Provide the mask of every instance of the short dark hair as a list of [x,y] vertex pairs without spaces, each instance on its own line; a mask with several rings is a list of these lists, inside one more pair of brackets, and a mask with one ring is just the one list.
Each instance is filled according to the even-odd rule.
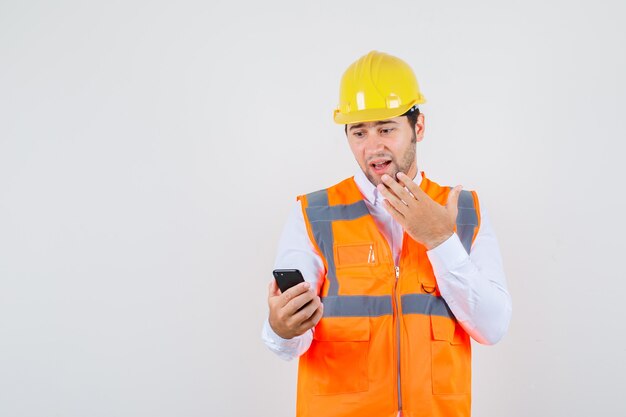
[[[420,111],[416,104],[410,108],[410,109],[400,116],[400,117],[405,116],[407,116],[410,126],[414,129],[417,122],[418,117],[420,113]],[[344,131],[347,136],[347,125],[348,124],[344,125]]]
[[409,123],[414,130],[418,117],[420,113],[419,108],[415,105],[406,112],[401,116],[407,116]]

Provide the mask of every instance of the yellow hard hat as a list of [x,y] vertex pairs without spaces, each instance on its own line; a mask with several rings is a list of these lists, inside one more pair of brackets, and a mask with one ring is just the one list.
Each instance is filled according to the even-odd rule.
[[388,119],[402,115],[415,105],[427,102],[420,91],[418,83],[413,71],[407,63],[396,57],[376,51],[372,51],[350,65],[343,75],[340,86],[339,105],[334,112],[334,121],[339,124],[348,124]]

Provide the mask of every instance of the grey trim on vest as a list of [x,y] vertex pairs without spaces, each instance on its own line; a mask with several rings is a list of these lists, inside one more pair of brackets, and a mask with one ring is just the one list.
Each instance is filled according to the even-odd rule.
[[354,220],[369,214],[365,201],[361,200],[352,204],[346,205],[321,206],[309,207],[307,209],[307,213],[310,222],[326,221],[327,222],[339,220]]
[[440,316],[447,317],[452,319],[456,319],[443,298],[444,297],[429,295],[431,294],[419,294],[406,294],[401,296],[402,312],[404,314],[416,314]]
[[[458,213],[456,221],[457,231],[457,235],[459,236],[460,240],[466,251],[469,254],[471,250],[472,240],[475,228],[478,226],[478,216],[475,207],[473,196],[470,190],[462,190],[459,196],[457,207],[458,207]],[[454,187],[448,187],[451,189]]]
[[471,225],[476,226],[478,223],[477,214],[474,207],[468,208],[458,206],[458,215],[456,223],[463,225]]
[[316,206],[328,206],[329,202],[328,201],[328,193],[326,189],[320,190],[306,195],[308,204],[309,207]]
[[326,260],[328,269],[327,274],[329,281],[329,286],[328,295],[337,295],[338,291],[338,282],[336,276],[336,269],[334,255],[334,240],[331,221],[320,221],[311,219],[311,213],[314,214],[321,209],[328,208],[328,193],[327,189],[323,189],[306,195],[308,204],[306,211],[315,240],[319,248],[322,252]]
[[392,315],[392,303],[391,296],[372,296],[347,295],[343,296],[331,296],[323,297],[321,301],[324,305],[323,317],[376,317],[386,315]]
[[462,244],[469,255],[471,249],[472,239],[475,227],[474,225],[457,225],[457,234],[458,234]]
[[[331,296],[323,297],[321,301],[324,305],[324,310],[323,317],[376,317],[393,314],[393,309],[391,296],[343,295],[345,296]],[[432,316],[440,316],[449,318],[454,320],[455,318],[442,296],[435,296],[428,294],[415,293],[413,294],[406,294],[401,296],[402,314],[418,314]]]

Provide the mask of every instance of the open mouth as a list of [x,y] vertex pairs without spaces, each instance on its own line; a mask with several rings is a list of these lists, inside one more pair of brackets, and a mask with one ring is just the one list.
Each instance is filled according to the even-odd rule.
[[385,171],[392,161],[389,159],[378,159],[380,160],[375,160],[373,161],[369,164],[373,171],[377,173],[381,173]]

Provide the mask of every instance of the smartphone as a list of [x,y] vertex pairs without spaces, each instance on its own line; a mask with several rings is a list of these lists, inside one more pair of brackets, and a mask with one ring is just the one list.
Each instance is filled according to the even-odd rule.
[[290,288],[296,285],[305,281],[301,273],[298,269],[275,269],[273,273],[278,286],[282,293],[286,291]]

